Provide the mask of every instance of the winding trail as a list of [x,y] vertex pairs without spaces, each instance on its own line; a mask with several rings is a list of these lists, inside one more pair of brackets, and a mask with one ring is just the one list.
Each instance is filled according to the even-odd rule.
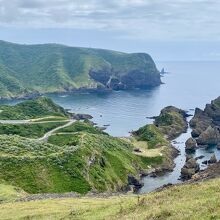
[[51,130],[44,135],[43,137],[37,139],[40,141],[47,141],[48,139],[52,134],[60,129],[67,127],[72,125],[76,120],[70,119],[72,120],[68,120],[70,121],[64,125],[54,128],[56,129]]
[[55,132],[60,129],[67,127],[73,124],[76,120],[74,119],[66,119],[68,120],[48,121],[43,121],[27,120],[0,120],[0,124],[39,124],[50,123],[63,122],[67,122],[66,124],[62,125],[51,130],[45,134],[44,135],[43,137],[37,139],[37,140],[42,141],[47,141],[50,136]]

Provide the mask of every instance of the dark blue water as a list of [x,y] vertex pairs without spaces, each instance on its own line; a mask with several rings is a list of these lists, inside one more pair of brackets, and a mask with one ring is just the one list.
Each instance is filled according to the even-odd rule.
[[[129,136],[129,132],[152,121],[145,117],[158,115],[161,109],[166,106],[171,105],[187,110],[197,107],[204,108],[206,103],[208,103],[220,95],[220,88],[219,84],[220,80],[220,62],[162,62],[157,63],[158,69],[162,69],[163,67],[170,72],[161,79],[165,83],[159,87],[143,91],[144,90],[127,91],[113,92],[105,94],[92,94],[86,93],[82,94],[60,95],[49,95],[55,102],[68,109],[74,112],[85,113],[91,114],[94,118],[94,122],[98,123],[99,126],[110,124],[106,131],[113,136]],[[174,145],[181,151],[181,155],[175,159],[177,165],[172,173],[168,173],[162,177],[153,178],[147,177],[143,180],[145,184],[140,193],[147,192],[168,183],[177,183],[180,173],[181,168],[185,161],[185,147],[184,143],[190,135],[190,128],[188,133],[181,135],[177,140],[178,144]],[[198,149],[195,156],[205,155],[205,159],[209,159],[214,150],[219,160],[220,158],[220,153],[214,148],[212,149]],[[15,101],[9,103],[14,104]]]

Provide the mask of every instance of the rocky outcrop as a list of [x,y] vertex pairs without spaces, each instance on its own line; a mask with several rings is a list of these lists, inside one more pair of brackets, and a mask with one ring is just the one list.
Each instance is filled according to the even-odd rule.
[[164,135],[166,135],[169,140],[172,140],[176,138],[182,133],[186,132],[188,126],[186,118],[188,117],[188,114],[184,110],[177,108],[173,106],[168,106],[161,110],[161,112],[159,116],[157,117],[155,117],[154,125],[160,129]]
[[196,108],[194,116],[190,122],[190,125],[192,129],[192,135],[196,140],[198,145],[202,146],[213,145],[218,145],[220,142],[220,97],[218,97],[218,98],[212,101],[211,104],[207,104],[204,110],[204,111],[200,109]]
[[213,154],[208,162],[210,164],[216,163],[217,161],[216,155],[214,154]]
[[198,136],[197,141],[198,145],[215,145],[219,143],[220,141],[220,135],[219,128],[215,127],[209,126],[205,131],[201,133],[199,137]]
[[191,119],[190,124],[190,125],[192,129],[192,137],[197,138],[195,137],[199,137],[199,135],[209,127],[212,123],[212,119],[202,110],[198,108],[196,108],[195,111],[194,117]]
[[181,170],[181,177],[183,180],[187,180],[191,178],[192,176],[198,172],[199,172],[200,168],[198,163],[197,163],[196,159],[195,159],[191,156],[187,156],[186,161],[184,166]]
[[210,164],[206,169],[201,171],[194,175],[192,179],[190,181],[194,182],[195,181],[199,181],[207,179],[218,178],[220,177],[220,162],[215,162],[217,163]]
[[134,187],[134,191],[135,191],[141,188],[144,184],[139,181],[141,180],[139,180],[135,177],[133,175],[129,174],[128,177],[128,184],[129,186],[133,186]]
[[74,114],[73,117],[75,120],[82,120],[91,119],[94,117],[88,114]]
[[188,151],[195,151],[197,147],[197,143],[195,139],[191,138],[189,138],[186,142],[185,144],[186,146],[185,150]]

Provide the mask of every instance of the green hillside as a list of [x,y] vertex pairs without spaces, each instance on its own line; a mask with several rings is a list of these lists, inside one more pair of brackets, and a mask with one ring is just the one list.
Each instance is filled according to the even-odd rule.
[[160,84],[160,75],[152,59],[148,54],[140,53],[130,54],[113,51],[97,49],[70,47],[56,44],[34,45],[21,45],[0,41],[0,98],[21,97],[31,93],[42,92],[40,93],[53,92],[70,91],[81,88],[92,89],[102,88],[117,89],[123,89],[142,88],[150,86],[156,86]]
[[162,156],[150,158],[136,156],[133,152],[133,146],[125,141],[102,134],[94,134],[86,132],[76,132],[68,134],[67,133],[54,135],[49,138],[49,143],[32,140],[18,136],[14,136],[0,135],[0,182],[3,181],[15,186],[17,186],[30,193],[49,192],[73,192],[85,193],[91,190],[99,191],[115,191],[126,188],[128,182],[128,174],[132,174],[135,176],[142,170],[147,169],[148,165],[156,165],[162,163]]
[[[169,163],[170,154],[167,148],[163,155],[160,151],[153,155],[137,155],[134,151],[134,146],[129,139],[114,138],[93,125],[90,121],[76,121],[72,119],[70,113],[68,113],[61,107],[55,104],[51,99],[44,97],[40,97],[35,99],[22,102],[14,106],[0,105],[0,119],[2,119],[0,126],[0,184],[8,184],[29,193],[70,192],[86,193],[90,191],[104,192],[105,191],[116,191],[124,189],[128,186],[128,176],[131,175],[138,178],[141,171],[144,172],[150,168],[160,166]],[[44,138],[45,134],[49,132],[48,136]],[[14,193],[13,188],[9,187],[13,192]]]
[[69,113],[68,113],[61,107],[55,104],[50,98],[44,97],[40,97],[35,99],[26,101],[19,103],[14,106],[2,105],[0,105],[0,119],[3,120],[8,120],[6,119],[14,120],[18,120],[31,119],[49,116],[60,116],[65,117],[69,116]]

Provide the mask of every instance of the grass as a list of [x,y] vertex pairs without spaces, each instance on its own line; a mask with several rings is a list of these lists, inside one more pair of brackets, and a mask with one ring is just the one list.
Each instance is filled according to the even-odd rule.
[[89,121],[87,122],[85,122],[77,121],[72,124],[72,125],[58,130],[56,133],[67,133],[82,132],[80,131],[96,134],[106,134],[106,135],[108,134],[104,132],[98,128],[94,127]]
[[168,106],[162,110],[159,116],[155,118],[155,122],[154,123],[160,130],[163,134],[167,136],[168,139],[174,139],[180,135],[181,133],[185,132],[187,126],[187,122],[185,117],[185,113],[183,110],[176,108],[172,106]]
[[40,97],[35,99],[26,101],[19,103],[14,106],[2,105],[0,107],[1,110],[0,115],[0,119],[3,120],[17,120],[32,119],[41,117],[52,116],[56,116],[63,117],[68,116],[68,113],[61,107],[57,105],[49,98],[44,97]]
[[133,146],[127,142],[117,138],[114,138],[104,134],[94,134],[86,132],[74,132],[76,133],[55,134],[48,139],[49,143],[45,143],[28,139],[17,136],[0,135],[0,180],[5,181],[10,184],[21,188],[29,193],[64,192],[68,192],[72,191],[84,194],[92,189],[99,192],[110,191],[116,191],[126,188],[128,181],[127,176],[130,174],[137,175],[140,170],[148,169],[149,165],[155,166],[163,162],[162,157],[150,157],[152,158],[141,157],[133,154]]
[[148,148],[148,149],[157,148],[168,144],[168,142],[165,138],[163,134],[161,132],[156,126],[152,124],[153,125],[146,125],[142,127],[133,133],[135,137],[138,141],[143,141],[147,142]]
[[59,122],[51,122],[41,123],[31,124],[33,123],[27,124],[0,124],[0,135],[4,134],[11,135],[19,135],[23,137],[34,138],[39,138],[49,131],[57,127],[64,125],[67,122],[63,122],[61,121]]
[[134,144],[134,148],[138,149],[142,152],[133,152],[137,155],[143,156],[146,157],[152,157],[161,156],[162,152],[165,146],[163,146],[159,148],[153,148],[149,149],[148,147],[148,143],[145,141],[138,141],[134,138],[129,138],[129,140],[132,144],[133,146]]
[[15,187],[11,185],[9,185],[5,183],[0,183],[0,203],[4,202],[8,202],[15,201],[17,199],[22,198],[28,195],[27,193],[26,193],[21,189],[17,187]]
[[[109,191],[109,192],[123,190],[128,185],[128,175],[131,174],[137,177],[141,170],[145,171],[149,165],[153,166],[157,166],[163,162],[162,156],[148,157],[143,157],[143,155],[134,155],[133,150],[134,146],[130,143],[121,139],[112,137],[92,125],[89,121],[81,122],[78,121],[67,127],[60,129],[54,134],[48,138],[48,144],[32,139],[41,137],[47,132],[66,123],[62,119],[69,116],[61,107],[56,105],[49,99],[42,97],[37,99],[21,103],[14,106],[7,106],[9,119],[14,119],[31,118],[32,122],[28,124],[0,124],[0,181],[5,181],[9,184],[21,188],[29,193],[48,193],[55,192],[59,193],[72,191],[84,194],[91,190],[100,192]],[[14,112],[16,113],[13,117],[9,116]],[[5,115],[3,110],[0,114]],[[62,120],[57,122],[57,118]],[[51,119],[51,122],[46,121]]]
[[66,145],[71,145],[78,146],[78,149],[75,153],[75,160],[81,163],[81,172],[84,173],[91,187],[99,191],[116,191],[121,189],[126,186],[127,182],[127,177],[129,173],[135,175],[140,171],[137,170],[143,169],[147,169],[148,164],[155,165],[159,164],[163,161],[155,161],[154,158],[148,158],[148,161],[144,161],[141,157],[133,154],[133,146],[126,141],[121,140],[117,138],[114,138],[104,134],[95,134],[84,132],[77,132],[74,134],[57,134],[50,137],[48,141],[53,144],[61,146]]
[[[106,77],[105,75],[106,71],[110,74],[112,74],[120,79],[120,77],[127,74],[131,71],[135,70],[142,74],[144,78],[150,78],[147,82],[150,86],[159,85],[160,83],[160,75],[151,57],[147,54],[127,54],[114,51],[85,48],[69,47],[56,44],[34,45],[20,45],[2,41],[0,41],[0,97],[9,98],[32,93],[41,92],[39,93],[58,92],[69,91],[80,88],[95,88],[99,85],[105,86],[101,79]],[[102,72],[100,77],[99,75],[97,81],[91,78],[89,74],[91,69]]]
[[30,121],[35,122],[49,122],[52,121],[50,122],[57,121],[65,121],[69,119],[66,117],[53,116],[50,116],[46,117],[33,119]]
[[91,198],[87,197],[62,199],[54,199],[39,201],[0,204],[0,218],[3,219],[78,219],[82,220],[121,219],[143,220],[141,219],[163,220],[167,219],[172,220],[177,220],[199,219],[203,220],[210,219],[220,219],[220,213],[219,199],[220,195],[220,179],[216,179],[194,184],[175,186],[162,191],[139,196],[133,195],[119,196],[115,196],[103,198]]

